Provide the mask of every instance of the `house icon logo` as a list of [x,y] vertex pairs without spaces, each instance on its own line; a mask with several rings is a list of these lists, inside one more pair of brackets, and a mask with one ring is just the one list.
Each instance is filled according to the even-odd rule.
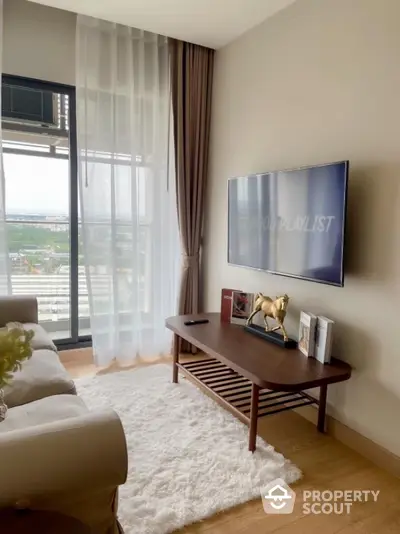
[[293,512],[296,496],[294,491],[287,485],[283,479],[278,478],[272,481],[262,489],[261,494],[264,510],[268,514],[289,514]]

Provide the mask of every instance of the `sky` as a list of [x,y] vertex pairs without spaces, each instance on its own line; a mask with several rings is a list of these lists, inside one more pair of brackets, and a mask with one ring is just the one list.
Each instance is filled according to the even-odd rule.
[[[6,214],[55,215],[69,216],[69,160],[5,153],[3,155],[6,190]],[[129,219],[138,212],[139,216],[144,217],[149,209],[147,193],[152,182],[151,174],[147,175],[144,168],[136,168],[137,181],[135,191],[132,190],[131,166],[117,165],[114,168],[116,213],[120,217]],[[111,210],[110,185],[111,166],[103,163],[89,165],[89,183],[92,188],[88,195],[84,195],[85,205],[85,211],[96,217],[110,216]],[[136,203],[137,208],[132,211],[132,203]]]
[[56,159],[33,156],[24,156],[12,154],[3,154],[6,189],[6,213],[21,214],[68,215],[69,209],[69,160]]

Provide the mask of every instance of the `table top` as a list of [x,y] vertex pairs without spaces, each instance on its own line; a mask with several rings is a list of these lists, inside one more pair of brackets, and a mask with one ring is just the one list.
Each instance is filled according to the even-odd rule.
[[[166,321],[166,327],[207,354],[214,357],[230,367],[262,388],[289,391],[297,391],[348,380],[352,374],[350,365],[340,360],[332,359],[330,364],[322,364],[315,359],[307,357],[297,349],[286,349],[262,339],[244,330],[243,326],[221,322],[219,313],[208,313],[199,315],[190,315],[170,317]],[[209,323],[188,326],[184,325],[185,320],[208,319]]]
[[91,528],[85,525],[76,519],[56,512],[43,510],[43,511],[30,510],[18,511],[14,509],[2,509],[0,512],[0,532],[16,534],[92,534]]

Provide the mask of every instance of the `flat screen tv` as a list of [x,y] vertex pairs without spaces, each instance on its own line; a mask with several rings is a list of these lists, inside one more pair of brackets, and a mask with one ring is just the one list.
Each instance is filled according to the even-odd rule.
[[297,169],[249,175],[230,179],[228,184],[228,260],[229,264],[247,267],[287,276],[339,286],[343,286],[343,259],[347,188],[349,162],[340,162]]

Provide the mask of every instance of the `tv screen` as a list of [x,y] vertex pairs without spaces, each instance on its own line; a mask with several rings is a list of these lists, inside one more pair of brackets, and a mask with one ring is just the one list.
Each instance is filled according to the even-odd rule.
[[339,286],[343,286],[343,259],[348,169],[348,161],[298,169],[257,174],[230,179],[228,183],[228,263],[248,267],[288,276]]

